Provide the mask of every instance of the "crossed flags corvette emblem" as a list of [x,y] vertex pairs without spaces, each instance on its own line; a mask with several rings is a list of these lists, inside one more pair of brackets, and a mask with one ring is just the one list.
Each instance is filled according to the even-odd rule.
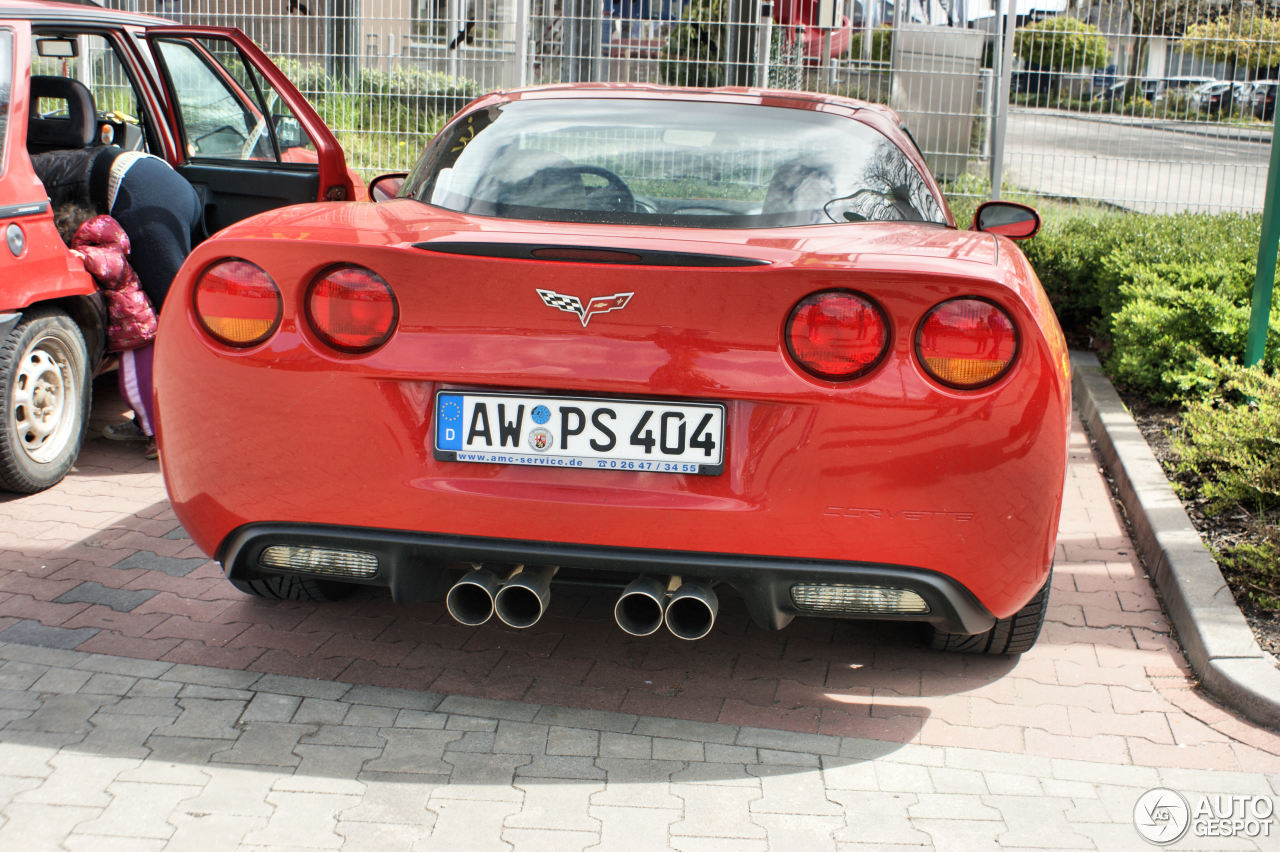
[[546,305],[559,310],[573,313],[578,316],[582,326],[585,328],[593,315],[619,310],[626,306],[634,294],[630,292],[590,298],[585,307],[577,296],[561,294],[551,290],[538,289],[537,293]]

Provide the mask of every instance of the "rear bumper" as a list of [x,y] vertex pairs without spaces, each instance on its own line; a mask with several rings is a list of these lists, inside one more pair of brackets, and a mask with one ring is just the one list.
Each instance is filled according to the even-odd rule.
[[[943,574],[914,567],[858,562],[616,547],[474,537],[376,529],[285,523],[255,523],[236,528],[219,549],[218,558],[230,578],[245,579],[273,574],[293,574],[388,587],[397,603],[439,598],[460,570],[475,564],[543,566],[559,566],[556,582],[577,581],[621,587],[639,575],[674,575],[730,585],[743,598],[752,617],[761,627],[780,629],[797,615],[862,619],[925,621],[949,633],[975,634],[991,629],[996,619],[967,588]],[[794,587],[801,586],[873,587],[911,591],[924,600],[928,612],[894,613],[824,608],[797,603]],[[376,557],[376,570],[367,577],[353,578],[265,567],[261,559],[266,548],[278,545],[362,552]]]

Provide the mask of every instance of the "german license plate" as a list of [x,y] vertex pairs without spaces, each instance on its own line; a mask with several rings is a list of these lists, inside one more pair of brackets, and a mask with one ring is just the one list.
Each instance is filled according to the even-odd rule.
[[490,394],[444,391],[436,394],[434,421],[434,456],[437,460],[607,470],[715,475],[723,472],[725,408],[722,404]]

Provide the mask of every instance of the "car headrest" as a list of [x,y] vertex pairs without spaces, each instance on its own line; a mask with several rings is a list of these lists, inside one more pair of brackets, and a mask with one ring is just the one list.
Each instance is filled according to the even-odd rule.
[[[33,75],[30,79],[30,100],[27,138],[29,147],[42,149],[87,147],[96,141],[96,116],[93,96],[86,86],[74,79],[62,77]],[[65,107],[47,104],[48,100],[65,101]],[[41,117],[41,107],[46,112],[61,113],[50,117]]]
[[767,188],[761,212],[765,214],[791,214],[789,224],[804,224],[825,223],[831,221],[824,212],[825,206],[838,195],[832,164],[810,162],[809,158],[798,158],[781,163],[774,171]]

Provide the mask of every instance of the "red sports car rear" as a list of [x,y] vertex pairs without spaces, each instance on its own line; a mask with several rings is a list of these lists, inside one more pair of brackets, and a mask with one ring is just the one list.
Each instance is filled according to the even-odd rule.
[[[688,639],[712,630],[719,592],[733,588],[759,623],[780,628],[796,615],[920,620],[934,625],[936,645],[1000,653],[1024,651],[1040,628],[1064,476],[1069,401],[1066,350],[1051,310],[1026,260],[1000,231],[1021,228],[1014,205],[988,207],[989,233],[957,230],[920,157],[886,110],[839,99],[743,92],[587,88],[494,96],[471,107],[435,139],[398,198],[378,203],[314,204],[266,213],[226,229],[193,252],[166,302],[156,366],[162,461],[175,512],[198,544],[221,561],[236,584],[263,595],[324,597],[351,583],[387,585],[398,601],[444,596],[460,622],[482,623],[492,611],[513,627],[535,623],[560,580],[616,583],[622,628],[643,635],[663,624]],[[727,105],[742,115],[840,121],[885,143],[862,168],[915,177],[847,192],[777,160],[761,167],[758,145],[677,120],[658,133],[666,148],[642,141],[659,114]],[[656,154],[709,153],[719,156],[719,172],[677,172],[693,190],[668,175]],[[485,171],[464,161],[506,122],[511,125]],[[765,175],[758,190],[724,191],[753,168]],[[608,138],[612,159],[591,156],[593,137]],[[818,204],[803,200],[817,180]]]

